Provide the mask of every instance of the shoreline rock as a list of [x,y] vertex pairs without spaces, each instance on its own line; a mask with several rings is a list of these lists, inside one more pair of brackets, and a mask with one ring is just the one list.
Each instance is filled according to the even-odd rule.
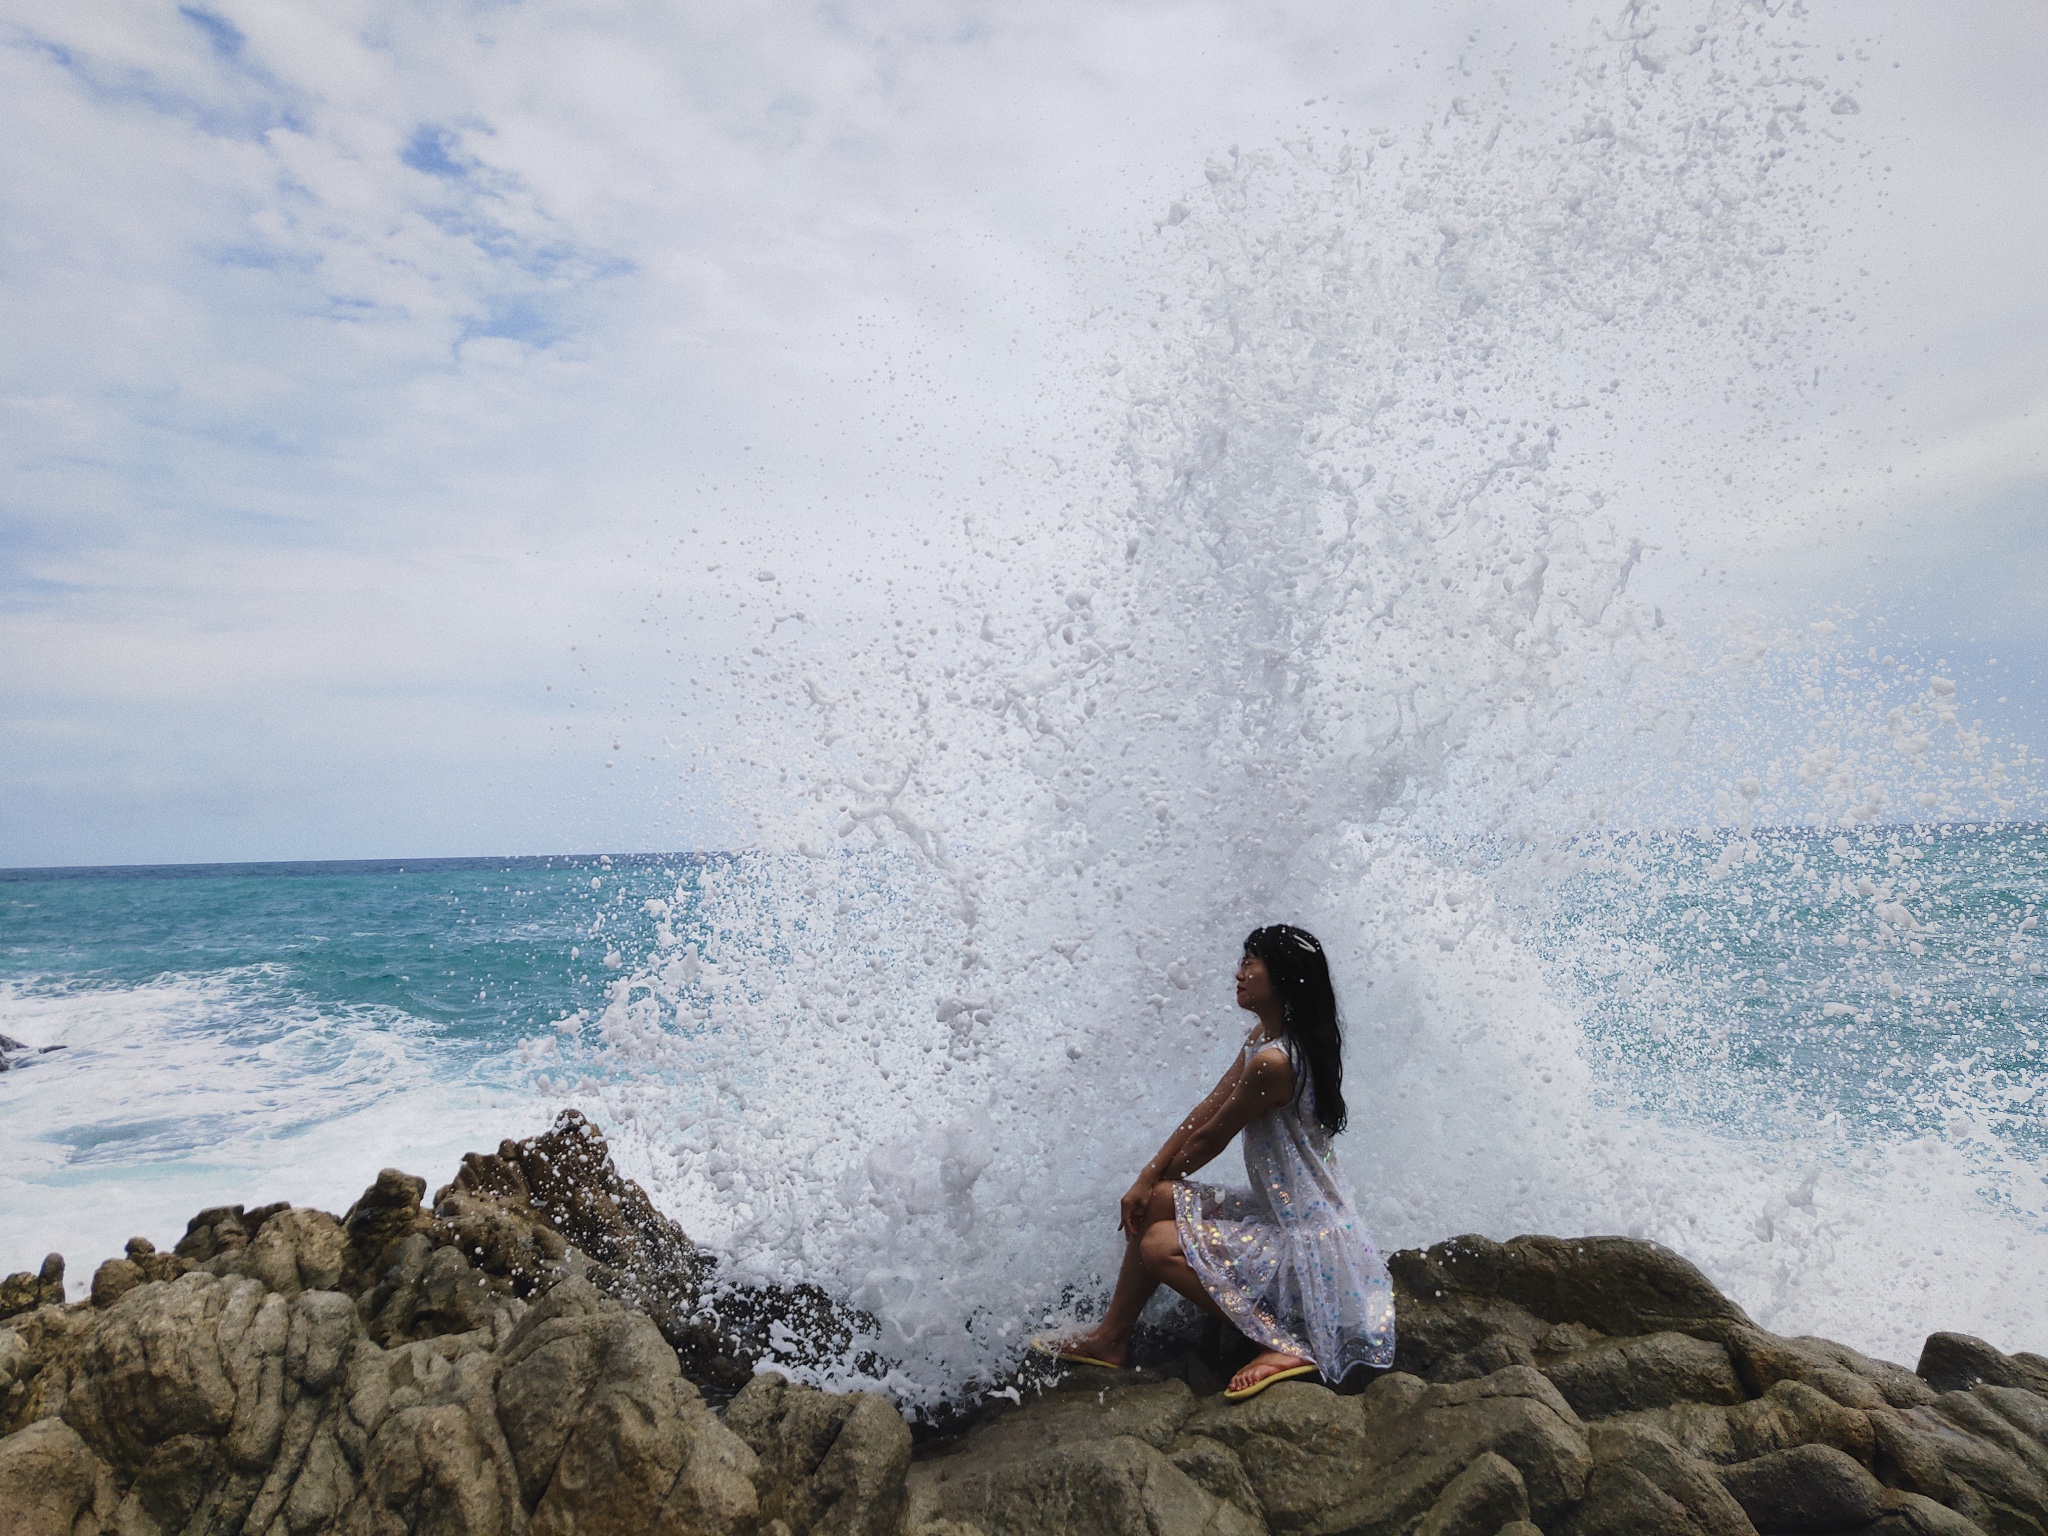
[[714,1260],[617,1173],[598,1130],[571,1112],[544,1135],[471,1156],[427,1206],[424,1179],[388,1169],[343,1216],[280,1205],[206,1209],[169,1254],[138,1238],[96,1270],[88,1298],[64,1303],[62,1258],[0,1282],[0,1536],[880,1536],[1173,1536],[1605,1536],[1644,1532],[1739,1536],[1832,1531],[1884,1536],[2041,1536],[2048,1531],[2048,1360],[1951,1333],[1931,1335],[1914,1371],[1825,1340],[1768,1334],[1674,1252],[1623,1238],[1462,1238],[1391,1256],[1401,1336],[1394,1370],[1340,1387],[1285,1382],[1240,1405],[1217,1393],[1248,1347],[1227,1330],[1148,1334],[1134,1371],[1073,1370],[913,1429],[884,1397],[824,1392],[754,1368],[770,1340],[807,1339],[817,1359],[842,1357],[873,1325],[823,1292],[721,1286]]

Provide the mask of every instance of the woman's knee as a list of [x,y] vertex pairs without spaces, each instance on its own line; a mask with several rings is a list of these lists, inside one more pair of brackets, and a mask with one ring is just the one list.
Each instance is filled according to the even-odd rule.
[[1142,1235],[1139,1246],[1141,1259],[1148,1269],[1156,1272],[1159,1266],[1169,1264],[1182,1258],[1179,1234],[1175,1223],[1163,1220],[1151,1223]]
[[1163,1179],[1154,1185],[1146,1216],[1147,1224],[1176,1221],[1175,1182]]

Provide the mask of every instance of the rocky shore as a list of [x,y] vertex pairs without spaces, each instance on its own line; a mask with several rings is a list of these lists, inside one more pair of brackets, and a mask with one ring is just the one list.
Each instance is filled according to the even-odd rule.
[[1841,1532],[1910,1536],[2048,1536],[2048,1359],[1936,1333],[1911,1371],[1829,1342],[1765,1333],[1675,1253],[1630,1239],[1464,1238],[1392,1257],[1401,1338],[1395,1370],[1340,1391],[1293,1381],[1236,1405],[1216,1393],[1244,1344],[1233,1336],[1153,1337],[1138,1370],[1072,1372],[915,1432],[884,1397],[822,1392],[753,1368],[770,1337],[840,1354],[864,1321],[821,1292],[719,1288],[713,1261],[617,1172],[596,1129],[569,1113],[546,1135],[471,1156],[428,1205],[424,1180],[388,1169],[343,1217],[287,1205],[202,1211],[170,1254],[138,1238],[94,1273],[89,1299],[66,1304],[61,1259],[0,1282],[0,1536],[1009,1536],[1032,1532],[1142,1536],[1589,1536]]

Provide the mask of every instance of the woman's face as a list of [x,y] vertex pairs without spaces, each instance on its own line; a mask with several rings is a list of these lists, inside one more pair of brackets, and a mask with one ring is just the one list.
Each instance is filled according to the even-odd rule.
[[1236,972],[1236,998],[1238,1006],[1249,1011],[1260,1012],[1274,1004],[1277,1000],[1265,962],[1257,956],[1246,954],[1241,959]]

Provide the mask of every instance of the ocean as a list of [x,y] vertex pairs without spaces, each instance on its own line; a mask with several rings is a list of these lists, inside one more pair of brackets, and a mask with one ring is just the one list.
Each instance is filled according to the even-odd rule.
[[[1533,966],[1547,995],[1533,1017],[1473,1027],[1444,971],[1390,1006],[1397,970],[1336,956],[1352,1027],[1347,1163],[1385,1242],[1425,1242],[1466,1230],[1634,1231],[1678,1245],[1769,1326],[1820,1331],[1904,1359],[1934,1327],[1978,1327],[2012,1348],[2037,1342],[2041,1257],[2048,1252],[2048,984],[2035,914],[2048,898],[2048,829],[1885,826],[1847,837],[1798,832],[1606,844],[1556,881],[1555,900],[1473,922],[1468,903],[1439,953],[1479,976]],[[808,1188],[814,1167],[736,1166],[684,1147],[712,1081],[744,1100],[750,1089],[711,989],[686,983],[664,1009],[659,1072],[621,1066],[664,957],[700,955],[716,941],[702,901],[707,877],[788,880],[777,864],[681,854],[14,871],[0,874],[0,1031],[34,1049],[0,1077],[0,1269],[31,1268],[49,1248],[67,1254],[74,1294],[132,1234],[168,1247],[202,1206],[288,1199],[340,1211],[387,1164],[445,1182],[461,1155],[534,1130],[574,1103],[615,1133],[623,1160],[698,1232],[724,1245],[759,1243],[763,1187]],[[756,1271],[834,1279],[882,1309],[918,1258],[957,1263],[986,1244],[919,1246],[916,1205],[884,1162],[930,1110],[915,1071],[876,1089],[835,1180],[849,1208],[889,1191],[899,1207],[856,1273],[784,1241],[781,1267],[736,1253]],[[1009,1314],[1013,1339],[1109,1250],[1107,1230],[1077,1244],[1041,1231],[1037,1264],[1009,1269],[1014,1291],[959,1296],[963,1316]],[[1186,1095],[1231,1052],[1228,948],[1192,959],[1185,1017],[1166,1026]],[[924,1204],[965,1226],[1031,1223],[1029,1200],[965,1173],[959,1145]],[[1116,1166],[1073,1159],[1080,1204],[1111,1208]],[[1131,1094],[1124,1109],[1142,1135],[1163,1132],[1178,1099]],[[896,1033],[917,1054],[951,1025],[919,1009]],[[915,1345],[933,1298],[918,1295],[896,1343],[921,1381]],[[808,1105],[784,1101],[741,1112],[775,1136]],[[1464,871],[1466,851],[1406,848],[1401,858]],[[854,974],[889,956],[879,935],[842,958]],[[829,1057],[814,1062],[816,1111],[833,1113]],[[828,1022],[849,1039],[874,1033],[869,1017]],[[1501,1091],[1502,1048],[1527,1078]],[[1413,1098],[1436,1109],[1418,1137]],[[851,1212],[810,1208],[828,1230]],[[855,882],[879,893],[886,868]],[[1534,1141],[1513,1122],[1534,1110]]]

